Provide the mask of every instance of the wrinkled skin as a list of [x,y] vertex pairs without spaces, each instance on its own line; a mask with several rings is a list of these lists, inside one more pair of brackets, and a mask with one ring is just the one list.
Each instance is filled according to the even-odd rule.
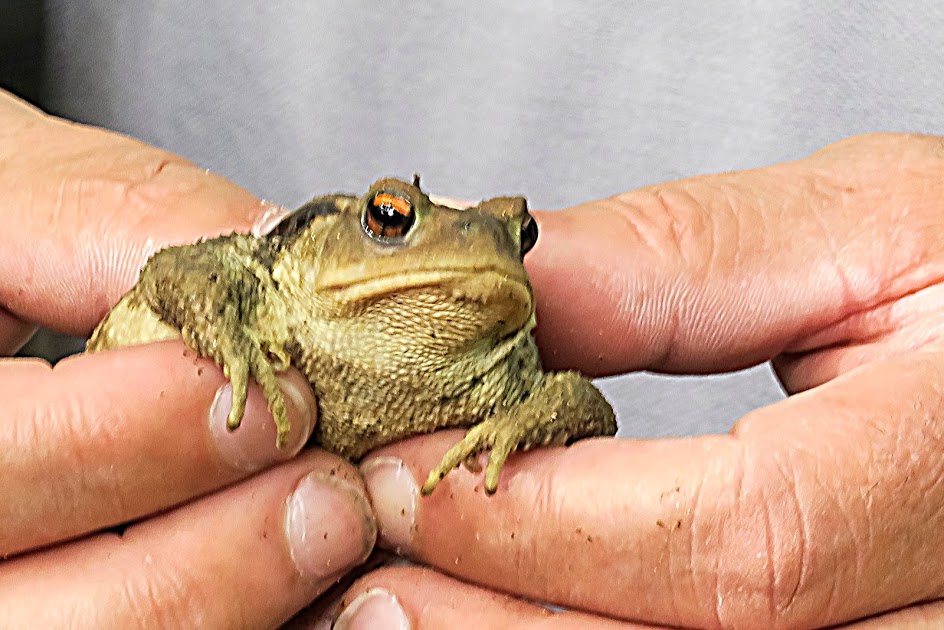
[[[542,236],[527,260],[540,318],[538,340],[547,368],[574,367],[596,374],[643,368],[673,372],[721,372],[771,357],[792,398],[739,419],[731,435],[669,440],[597,440],[519,455],[502,472],[509,486],[488,499],[473,490],[482,478],[459,468],[433,496],[406,510],[410,488],[462,435],[443,431],[385,447],[362,463],[383,542],[436,569],[396,568],[373,572],[344,597],[349,603],[370,587],[393,593],[416,629],[497,623],[522,627],[646,627],[645,623],[714,627],[783,627],[934,628],[943,625],[941,438],[941,246],[942,139],[882,134],[851,138],[792,164],[659,185],[559,213],[536,213]],[[228,386],[212,362],[194,359],[177,341],[67,359],[53,369],[30,359],[2,364],[0,554],[16,556],[0,563],[0,626],[161,627],[202,619],[208,627],[276,627],[362,558],[366,550],[361,480],[354,468],[316,448],[284,463],[261,392],[251,387],[242,429],[258,426],[259,434],[225,431],[226,412],[207,417],[217,390]],[[268,231],[280,218],[244,191],[179,158],[109,132],[61,123],[0,94],[0,206],[12,229],[0,231],[0,345],[10,353],[37,324],[85,335],[133,283],[149,254],[162,247],[239,230]],[[308,547],[337,573],[318,578],[299,572],[283,527],[283,508],[302,477],[343,473],[351,492],[325,494],[336,530],[308,537]],[[494,589],[582,610],[553,615]],[[251,439],[235,464],[227,445]],[[293,427],[305,417],[303,408],[288,404]],[[130,521],[122,536],[96,531]],[[305,379],[296,373],[287,380],[304,393]],[[584,326],[570,326],[578,310]]]

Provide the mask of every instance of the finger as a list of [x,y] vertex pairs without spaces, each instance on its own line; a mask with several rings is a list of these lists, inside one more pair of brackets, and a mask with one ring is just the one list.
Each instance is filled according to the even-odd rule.
[[820,627],[944,596],[944,583],[934,558],[943,557],[944,460],[939,456],[944,437],[944,391],[930,384],[944,382],[941,357],[924,353],[868,366],[814,390],[750,414],[727,436],[647,441],[585,440],[565,449],[544,449],[510,458],[494,497],[484,495],[481,475],[458,468],[430,498],[420,499],[416,485],[460,436],[455,432],[414,439],[382,449],[362,466],[379,523],[383,544],[459,577],[524,596],[621,618],[696,627]]
[[944,264],[935,258],[944,235],[944,222],[939,221],[944,190],[942,138],[877,134],[835,144],[807,159],[755,170],[694,178],[645,188],[562,212],[536,213],[541,235],[526,262],[536,289],[540,342],[549,366],[574,366],[593,374],[609,374],[642,368],[673,372],[708,372],[731,370],[762,362],[782,352],[807,350],[888,333],[888,318],[861,318],[859,328],[842,324],[849,318],[940,281]]
[[260,391],[254,386],[243,425],[231,434],[224,428],[232,391],[217,367],[205,360],[195,358],[176,341],[69,358],[52,368],[39,360],[7,360],[0,363],[0,469],[0,557],[59,541],[147,515],[203,494],[295,455],[305,442],[314,424],[314,402],[307,382],[296,372],[280,377],[294,431],[290,444],[284,451],[275,448],[275,427]]
[[0,212],[12,229],[0,230],[0,267],[6,280],[0,287],[0,304],[23,319],[74,334],[85,334],[133,283],[148,256],[160,247],[234,231],[249,231],[255,224],[269,220],[274,207],[259,201],[247,191],[179,157],[118,134],[56,119],[27,106],[0,90]]
[[0,306],[0,356],[10,356],[17,352],[30,338],[36,330],[35,326],[14,316]]
[[944,601],[935,601],[910,607],[864,620],[841,626],[836,630],[935,630],[944,627]]
[[549,630],[574,628],[638,630],[655,627],[622,622],[577,612],[553,612],[541,606],[463,583],[428,569],[399,567],[378,570],[360,580],[344,597],[345,607],[332,628],[336,630],[350,630],[356,628],[391,628],[418,630],[461,628],[537,628]]
[[309,451],[295,460],[225,490],[128,528],[122,535],[104,534],[0,563],[0,625],[6,627],[145,628],[188,627],[233,628],[274,628],[332,584],[345,571],[365,558],[374,544],[376,530],[357,471],[338,458],[321,451]]

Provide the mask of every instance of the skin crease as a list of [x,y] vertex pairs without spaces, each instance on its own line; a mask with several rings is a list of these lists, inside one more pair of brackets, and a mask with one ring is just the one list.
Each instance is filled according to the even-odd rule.
[[[347,602],[368,586],[383,586],[398,596],[416,627],[448,627],[449,617],[436,614],[438,604],[481,606],[483,618],[559,619],[489,588],[576,608],[581,627],[612,627],[622,620],[699,627],[819,627],[906,607],[885,617],[883,627],[944,624],[942,569],[942,409],[939,284],[944,257],[939,216],[944,190],[941,138],[881,135],[850,138],[796,163],[651,187],[561,213],[535,213],[542,233],[528,261],[538,300],[540,342],[548,368],[573,367],[598,375],[644,368],[668,372],[720,372],[772,358],[787,388],[801,394],[740,419],[730,435],[666,440],[591,440],[567,449],[547,449],[511,458],[498,495],[483,497],[480,477],[462,469],[417,509],[415,534],[404,552],[417,560],[483,586],[460,583],[429,570],[376,571],[345,596]],[[161,245],[253,226],[267,210],[248,193],[182,160],[124,137],[48,118],[7,95],[0,95],[0,206],[20,229],[1,232],[0,338],[9,350],[35,323],[85,334],[131,283],[147,255]],[[184,620],[200,613],[214,625],[275,626],[325,587],[303,587],[279,568],[281,555],[254,548],[268,521],[220,530],[221,515],[272,514],[253,506],[252,496],[279,496],[320,460],[288,464],[130,528],[123,539],[107,533],[0,562],[0,583],[32,585],[0,608],[28,615],[55,593],[68,619],[83,621],[84,586],[98,579],[148,586],[122,589],[125,597],[108,601],[109,624],[118,627],[147,618]],[[102,526],[68,500],[93,470],[115,489],[138,478],[130,466],[145,436],[71,458],[31,460],[29,449],[0,448],[30,482],[6,483],[1,522],[34,501],[36,487],[60,487],[44,513],[3,534],[8,553],[75,536]],[[199,495],[239,477],[196,446],[188,462],[167,459],[154,445],[153,464],[162,474],[182,465],[218,472],[181,491],[178,476],[147,490],[148,499],[129,508],[121,498],[106,506],[116,523],[179,503],[179,492]],[[195,363],[170,343],[129,350],[134,361],[156,364],[180,413],[211,396],[223,378],[211,368],[195,380]],[[78,376],[83,366],[128,378],[125,365],[83,364],[84,356],[53,369],[34,361],[5,362],[6,401],[71,387],[97,400]],[[461,434],[446,432],[389,446],[378,454],[399,457],[419,480]],[[84,417],[72,397],[46,398],[40,408],[1,419],[8,440],[25,435],[20,424],[57,416],[58,407]],[[97,560],[118,556],[147,576],[155,569],[134,563],[135,540],[160,560],[159,579],[144,583]],[[247,598],[241,577],[261,569],[245,559],[260,558],[274,585],[269,598]],[[143,374],[116,421],[157,404]],[[220,540],[241,550],[224,567],[201,564]],[[190,531],[186,568],[165,560],[181,548],[165,531]],[[76,436],[73,423],[49,422],[43,434],[50,445]],[[181,423],[147,430],[149,435],[180,435]],[[40,525],[51,519],[66,520],[53,531]],[[105,390],[98,406],[114,400],[115,390]]]

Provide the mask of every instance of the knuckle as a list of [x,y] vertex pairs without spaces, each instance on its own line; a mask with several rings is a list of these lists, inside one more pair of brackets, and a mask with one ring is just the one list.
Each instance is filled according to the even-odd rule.
[[[697,501],[694,511],[691,569],[701,601],[711,607],[718,626],[723,628],[786,627],[809,624],[816,625],[835,619],[839,606],[836,567],[851,560],[841,560],[831,553],[819,554],[816,541],[841,535],[840,528],[826,527],[822,520],[812,517],[792,465],[745,451],[739,470],[734,475],[735,483],[728,483],[715,494],[707,481],[698,496],[711,498],[712,507],[700,511]],[[855,544],[847,530],[837,549],[854,554]]]
[[[200,602],[213,602],[212,593],[206,593],[205,584],[182,568],[181,563],[155,561],[152,555],[148,554],[132,565],[136,569],[119,587],[115,596],[116,605],[108,607],[123,627],[148,628],[177,628],[192,627],[205,623],[211,614]],[[230,614],[235,617],[239,610],[231,609]]]
[[[120,428],[113,423],[98,421],[98,415],[85,398],[60,393],[59,395],[38,396],[20,409],[4,442],[14,446],[16,452],[30,454],[19,466],[22,476],[43,482],[43,493],[22,493],[14,496],[21,504],[7,505],[4,511],[15,516],[7,521],[21,535],[12,537],[14,547],[42,545],[70,536],[113,524],[107,515],[121,514],[127,498],[110,467],[102,465],[100,454],[114,448],[119,439]],[[41,523],[38,527],[24,527],[23,523]],[[57,471],[68,471],[68,474],[53,474]]]
[[664,257],[668,255],[684,263],[685,269],[695,269],[703,266],[707,259],[705,246],[713,240],[711,214],[702,199],[693,194],[687,185],[677,183],[641,188],[616,197],[618,215],[622,217],[631,234],[650,251]]

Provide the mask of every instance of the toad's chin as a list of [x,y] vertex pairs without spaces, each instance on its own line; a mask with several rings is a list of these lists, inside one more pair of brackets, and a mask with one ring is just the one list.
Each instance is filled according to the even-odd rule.
[[318,290],[339,303],[352,305],[364,304],[398,295],[408,295],[419,291],[433,300],[448,304],[465,303],[466,308],[480,312],[487,310],[496,321],[497,327],[503,332],[511,332],[523,326],[531,316],[534,306],[532,290],[526,276],[510,275],[503,270],[493,269],[435,269],[383,276],[344,285],[319,285]]
[[507,292],[506,285],[516,285],[519,291],[527,294],[530,303],[531,288],[526,272],[521,266],[483,265],[458,265],[442,267],[431,266],[427,268],[413,267],[407,270],[398,267],[385,271],[375,264],[364,269],[356,266],[341,270],[323,271],[314,283],[316,292],[332,293],[338,300],[345,302],[365,301],[419,288],[438,288],[445,290],[465,292],[470,299],[479,294],[484,297],[494,294],[495,290]]

